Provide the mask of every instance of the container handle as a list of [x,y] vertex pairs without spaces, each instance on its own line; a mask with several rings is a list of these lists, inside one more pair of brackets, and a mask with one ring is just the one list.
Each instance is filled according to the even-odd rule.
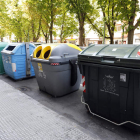
[[[116,57],[112,56],[102,56],[101,59],[102,57],[101,62],[111,63],[114,63],[114,61],[113,61]],[[112,59],[113,59],[113,60],[112,60]]]
[[29,43],[26,42],[25,44],[26,54],[26,76],[30,76],[31,75],[30,70],[31,70],[30,61],[31,61],[30,58]]
[[78,78],[77,69],[77,63],[76,65],[77,59],[72,59],[70,60],[69,60],[71,67],[71,86],[74,86],[76,83]]
[[83,101],[83,94],[81,97],[81,102],[86,105],[87,105],[88,108],[90,113],[91,113],[91,114],[96,116],[109,122],[118,126],[119,126],[129,123],[139,126],[140,126],[140,124],[135,123],[131,121],[127,121],[120,123],[119,124],[105,118],[92,112],[88,104]]
[[69,55],[69,53],[63,53],[64,57],[67,55]]
[[102,58],[104,58],[115,59],[117,57],[113,56],[102,56]]

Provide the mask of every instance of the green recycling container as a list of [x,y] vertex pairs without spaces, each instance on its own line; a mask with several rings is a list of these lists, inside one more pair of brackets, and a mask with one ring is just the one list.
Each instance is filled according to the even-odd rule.
[[8,44],[7,42],[0,42],[0,74],[4,74],[5,72],[3,64],[1,52]]

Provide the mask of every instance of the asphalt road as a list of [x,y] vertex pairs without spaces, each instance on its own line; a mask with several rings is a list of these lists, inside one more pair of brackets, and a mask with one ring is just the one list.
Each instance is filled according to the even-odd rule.
[[68,95],[62,97],[56,98],[53,97],[45,93],[46,92],[39,91],[38,85],[36,79],[37,78],[32,78],[20,80],[16,81],[12,79],[6,75],[2,75],[1,74],[0,79],[6,82],[17,89],[21,91],[25,94],[29,96],[40,103],[54,111],[64,116],[82,127],[86,129],[86,133],[92,135],[94,138],[94,135],[98,135],[99,138],[105,140],[140,140],[140,133],[136,133],[131,130],[128,129],[128,128],[116,126],[115,125],[103,120],[88,113],[87,112],[84,105],[81,102],[81,98],[82,92],[81,88],[77,91]]

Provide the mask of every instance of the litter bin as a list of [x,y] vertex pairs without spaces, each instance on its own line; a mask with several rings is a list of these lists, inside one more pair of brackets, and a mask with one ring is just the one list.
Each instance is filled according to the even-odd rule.
[[[81,52],[78,56],[78,63],[83,80],[83,93],[82,104],[83,102],[91,113],[114,124],[119,126],[124,125],[136,131],[140,131],[140,45],[105,45],[92,45],[86,49]],[[84,102],[83,100],[84,97]]]
[[9,44],[6,42],[0,42],[0,74],[4,74],[5,73],[3,65],[1,51]]
[[[55,97],[62,96],[72,92],[78,90],[80,85],[81,79],[81,77],[79,69],[76,64],[77,60],[78,53],[80,53],[81,49],[78,47],[72,44],[58,44],[54,46],[54,44],[48,44],[48,46],[46,45],[42,51],[42,59],[31,57],[32,64],[34,68],[36,77],[39,87],[40,90],[52,95]],[[36,52],[36,51],[37,50],[33,51]]]
[[1,53],[2,53],[2,57],[5,71],[6,74],[12,78],[16,80],[21,79],[28,77],[35,76],[34,70],[32,65],[30,61],[30,56],[35,48],[36,47],[32,44],[26,43],[9,43],[11,44],[7,45]]

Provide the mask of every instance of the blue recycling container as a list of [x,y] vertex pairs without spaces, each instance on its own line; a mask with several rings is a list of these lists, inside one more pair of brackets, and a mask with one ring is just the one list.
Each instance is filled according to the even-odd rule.
[[34,70],[30,60],[30,56],[33,52],[35,48],[35,46],[34,45],[30,43],[31,44],[27,43],[11,43],[6,46],[8,47],[5,47],[1,53],[2,54],[2,58],[5,71],[6,74],[12,78],[16,80],[21,79],[28,77],[36,76],[35,75]]

